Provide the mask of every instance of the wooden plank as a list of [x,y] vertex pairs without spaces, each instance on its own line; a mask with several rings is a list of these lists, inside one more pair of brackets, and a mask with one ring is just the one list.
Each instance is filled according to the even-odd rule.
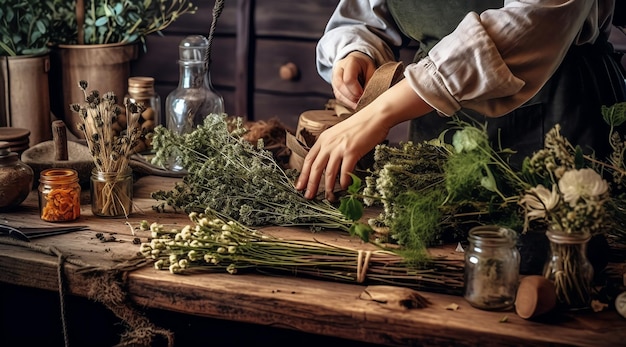
[[334,10],[338,2],[337,0],[318,0],[314,1],[257,1],[255,7],[254,19],[256,36],[275,36],[304,38],[312,40],[317,40],[323,33],[324,29]]
[[[188,33],[197,33],[207,35],[212,22],[212,13],[215,1],[213,0],[205,0],[197,1],[192,1],[198,8],[195,14],[186,14],[182,16],[168,27],[163,33],[182,33],[186,35]],[[218,34],[235,34],[237,31],[237,7],[235,1],[225,1],[223,11],[218,20],[218,24],[216,30]]]
[[[320,77],[316,70],[315,53],[315,43],[290,40],[272,40],[260,39],[256,41],[255,77],[255,90],[273,91],[292,94],[300,94],[305,93],[311,95],[323,96],[327,98],[332,97],[332,89],[330,85]],[[299,73],[296,79],[292,80],[285,80],[280,77],[280,67],[290,62],[295,65]]]
[[252,80],[254,72],[249,70],[255,68],[252,63],[254,49],[252,33],[252,19],[251,19],[254,3],[252,0],[238,0],[237,3],[237,41],[235,57],[235,68],[236,72],[235,79],[235,114],[251,120],[254,116],[252,106],[252,102],[250,98],[253,84]]
[[[149,76],[154,77],[157,85],[170,85],[175,87],[178,84],[180,76],[180,71],[178,62],[179,58],[179,43],[188,35],[170,35],[166,36],[152,36],[147,39],[147,52],[141,52],[139,59],[131,63],[132,76]],[[217,37],[214,41],[212,59],[213,59],[211,75],[212,83],[215,87],[226,87],[235,88],[234,77],[236,73],[234,64],[236,40],[232,37]]]
[[[243,275],[213,274],[205,276],[181,276],[177,283],[173,283],[159,272],[149,268],[132,273],[130,290],[134,293],[133,298],[140,304],[160,307],[164,309],[242,322],[289,328],[305,332],[395,346],[405,345],[514,346],[524,345],[543,346],[555,345],[606,346],[620,343],[618,336],[624,336],[625,322],[613,319],[610,312],[595,314],[599,324],[590,327],[588,317],[582,316],[563,317],[547,323],[528,322],[518,317],[511,311],[501,312],[480,311],[471,307],[460,297],[428,293],[422,293],[432,304],[427,308],[402,311],[391,310],[383,304],[358,299],[365,286],[340,284],[303,279],[254,275]],[[457,311],[447,310],[447,306],[454,303],[460,307]],[[506,315],[507,323],[499,323]]]

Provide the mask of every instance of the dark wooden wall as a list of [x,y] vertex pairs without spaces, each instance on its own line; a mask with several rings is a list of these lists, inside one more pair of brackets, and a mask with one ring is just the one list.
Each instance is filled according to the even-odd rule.
[[[231,115],[242,116],[252,120],[267,120],[275,116],[288,126],[295,129],[300,114],[306,110],[323,108],[328,100],[333,97],[331,87],[317,75],[315,64],[315,45],[339,0],[276,1],[272,0],[227,0],[223,12],[218,21],[216,35],[213,46],[211,75],[213,86],[224,97],[226,112]],[[177,87],[179,75],[177,60],[179,42],[188,35],[196,34],[207,35],[212,21],[213,0],[193,0],[198,7],[197,13],[183,16],[160,35],[154,34],[147,38],[147,51],[140,54],[140,58],[132,63],[132,76],[153,76],[156,80],[156,88],[164,104],[167,95]],[[403,124],[393,129],[389,137],[391,141],[397,142],[406,138],[407,126]],[[279,74],[280,68],[290,63],[297,68],[297,75],[291,79],[282,79]],[[616,31],[612,36],[619,51],[625,51],[626,36]],[[401,59],[407,63],[412,59],[414,48],[410,47],[400,52]],[[626,57],[622,61],[626,66]]]
[[[319,77],[315,69],[315,44],[323,32],[325,24],[336,5],[337,0],[315,1],[272,1],[232,0],[226,2],[225,8],[219,19],[212,54],[211,78],[214,87],[224,96],[227,114],[242,116],[254,120],[278,117],[290,126],[295,126],[300,113],[308,109],[321,109],[332,95],[330,86]],[[178,44],[186,35],[197,34],[207,35],[211,24],[213,0],[196,0],[199,9],[196,14],[184,16],[163,32],[163,36],[151,35],[148,39],[147,51],[132,65],[132,74],[152,76],[157,80],[157,91],[163,100],[178,84]],[[280,67],[288,63],[294,63],[299,72],[295,79],[280,79]]]
[[[289,127],[295,129],[300,114],[306,110],[323,109],[328,100],[333,97],[331,87],[317,73],[315,63],[315,46],[338,2],[333,0],[279,1],[227,0],[222,14],[218,20],[217,31],[213,46],[211,76],[213,87],[224,97],[226,113],[254,120],[265,120],[276,117]],[[177,87],[179,74],[177,61],[178,57],[178,44],[185,36],[195,34],[208,35],[212,19],[213,0],[194,0],[199,9],[196,14],[183,16],[160,35],[151,35],[147,41],[147,51],[140,54],[140,58],[132,64],[132,76],[150,76],[156,78],[156,88],[164,104],[167,95]],[[406,127],[402,125],[394,129],[389,138],[396,142],[406,137]],[[296,67],[297,72],[294,78],[281,78],[280,69],[288,64]],[[413,50],[409,49],[402,54],[403,60],[412,58]]]

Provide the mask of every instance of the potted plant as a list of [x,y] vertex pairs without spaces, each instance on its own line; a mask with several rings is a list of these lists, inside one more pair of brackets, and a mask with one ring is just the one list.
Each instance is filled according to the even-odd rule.
[[0,0],[0,126],[10,126],[30,130],[30,146],[51,138],[50,105],[48,79],[50,60],[48,44],[51,38],[51,10],[45,3],[31,0]]
[[63,94],[59,99],[63,100],[62,107],[68,128],[78,137],[85,136],[77,127],[76,114],[69,109],[69,105],[83,98],[82,92],[78,86],[77,81],[88,80],[94,90],[110,91],[118,95],[125,95],[130,71],[130,62],[138,57],[138,46],[143,45],[145,51],[145,39],[149,34],[157,33],[166,28],[184,14],[195,13],[196,7],[188,0],[147,0],[143,1],[123,0],[100,1],[96,0],[47,0],[47,6],[52,9],[51,21],[53,52],[55,63],[59,65],[61,88],[56,89]]

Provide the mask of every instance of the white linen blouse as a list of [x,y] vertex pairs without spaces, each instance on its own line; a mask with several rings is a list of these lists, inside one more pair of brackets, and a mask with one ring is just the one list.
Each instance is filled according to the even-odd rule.
[[[450,116],[462,108],[471,109],[491,117],[497,117],[508,113],[521,105],[537,93],[559,66],[570,46],[595,42],[600,33],[610,30],[615,0],[525,0],[521,1],[505,0],[502,8],[487,10],[481,13],[469,12],[452,33],[444,37],[418,62],[407,65],[404,74],[414,91],[426,102],[440,113]],[[353,51],[360,51],[372,57],[378,66],[395,59],[392,49],[402,45],[403,37],[387,8],[384,0],[341,0],[327,25],[324,34],[317,44],[317,68],[320,76],[330,83],[333,64]]]

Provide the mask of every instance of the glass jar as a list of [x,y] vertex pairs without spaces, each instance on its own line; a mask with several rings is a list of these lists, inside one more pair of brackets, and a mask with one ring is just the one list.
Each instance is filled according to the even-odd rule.
[[133,186],[133,177],[131,168],[127,168],[120,172],[101,172],[93,169],[90,181],[91,195],[91,204],[92,212],[95,216],[108,217],[126,217],[132,212]]
[[76,220],[80,215],[80,199],[81,189],[77,171],[72,169],[60,168],[52,168],[41,171],[39,182],[40,182],[38,190],[39,202],[40,218],[45,221],[52,222],[64,222]]
[[486,310],[502,310],[513,307],[519,280],[520,255],[516,247],[517,234],[513,230],[497,226],[479,226],[471,229],[468,236],[469,246],[465,253],[465,299],[474,307]]
[[559,230],[551,229],[545,233],[550,242],[550,254],[544,270],[544,276],[553,282],[556,291],[557,305],[562,309],[568,309],[573,310],[589,308],[591,302],[592,284],[594,271],[592,266],[587,257],[587,246],[588,242],[591,238],[590,234],[585,232],[571,233],[567,233]]
[[[191,35],[182,40],[179,45],[179,71],[180,75],[178,87],[167,96],[165,104],[166,124],[168,129],[180,135],[191,132],[196,126],[202,124],[206,116],[210,114],[224,114],[224,102],[222,96],[213,88],[205,59],[209,45],[208,39],[201,35]],[[179,171],[183,169],[178,159],[175,157],[170,160],[169,169]]]
[[141,126],[142,135],[135,149],[135,152],[141,152],[148,151],[152,148],[151,143],[152,135],[155,127],[163,123],[161,111],[161,101],[160,97],[156,92],[154,86],[155,80],[151,77],[140,77],[130,77],[128,80],[128,93],[125,97],[125,103],[128,101],[138,104],[143,104],[145,109],[140,116],[139,122]]
[[10,143],[2,140],[0,143],[0,210],[9,209],[19,205],[27,198],[33,187],[34,172],[31,168],[20,160],[18,154],[10,151]]

